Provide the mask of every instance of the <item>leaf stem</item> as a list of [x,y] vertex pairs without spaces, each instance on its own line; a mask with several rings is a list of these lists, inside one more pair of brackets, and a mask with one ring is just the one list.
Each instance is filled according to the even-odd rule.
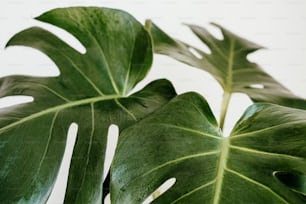
[[220,129],[223,130],[226,116],[228,110],[228,106],[230,101],[231,95],[231,93],[225,91],[223,95],[221,107],[220,119],[219,126]]
[[150,33],[151,28],[152,24],[152,21],[149,19],[148,18],[145,22],[145,26],[144,26],[146,30]]

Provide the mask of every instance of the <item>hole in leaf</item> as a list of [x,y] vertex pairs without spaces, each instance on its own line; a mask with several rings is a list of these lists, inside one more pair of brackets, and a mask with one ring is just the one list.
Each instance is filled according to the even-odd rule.
[[84,46],[75,36],[63,29],[49,24],[42,23],[42,27],[43,27],[48,30],[55,34],[57,37],[61,39],[68,44],[73,48],[82,54],[84,54],[86,53],[86,49]]
[[34,101],[34,98],[30,96],[5,96],[7,97],[0,98],[0,108],[3,108],[11,106],[16,105],[32,102]]
[[40,51],[36,49],[28,47],[13,46],[7,48],[6,52],[4,53],[3,60],[1,58],[0,67],[9,67],[1,71],[1,76],[20,75],[33,76],[46,77],[55,76],[53,77],[59,76],[60,73],[59,70],[55,64],[48,56],[44,54]]
[[211,24],[207,26],[208,31],[213,35],[216,39],[221,41],[224,40],[224,37],[222,32],[221,29],[216,26],[212,24]]
[[113,159],[115,154],[115,150],[117,145],[119,134],[119,129],[117,125],[112,124],[112,125],[109,126],[107,140],[106,152],[104,164],[103,180],[105,180],[106,177],[111,165]]
[[252,84],[248,87],[252,88],[257,89],[264,89],[264,85],[262,84]]
[[188,48],[189,50],[196,58],[201,59],[204,57],[195,49],[191,47]]
[[111,204],[110,195],[110,193],[109,193],[105,196],[104,200],[104,204]]
[[150,204],[152,201],[160,196],[168,190],[175,184],[176,180],[175,178],[171,178],[167,180],[160,186],[149,196],[144,200],[142,204]]
[[303,195],[306,196],[306,175],[297,173],[285,172],[278,171],[273,173],[273,175],[282,183],[294,191]]
[[[206,54],[209,55],[211,54],[211,50],[209,46],[203,42],[200,38],[196,37],[191,40],[193,41],[186,42],[190,45],[194,46],[195,47],[188,46],[189,51],[191,52],[197,57],[198,53],[199,54],[195,49],[197,49]],[[200,53],[200,57],[198,58],[202,59],[203,58]],[[190,30],[193,36],[195,34]],[[186,25],[188,25],[187,23]],[[194,52],[196,53],[193,53]]]
[[205,44],[202,42],[200,45],[200,47],[201,51],[202,51],[207,54],[210,55],[212,53],[210,48]]
[[73,151],[76,140],[77,134],[78,126],[76,123],[72,123],[69,128],[68,130],[67,139],[66,145],[63,157],[57,177],[52,191],[49,198],[47,202],[47,204],[59,203],[63,203],[64,201],[65,193],[67,185],[69,170],[69,168]]
[[258,49],[260,50],[256,50],[256,52],[253,52],[247,53],[246,57],[248,61],[253,63],[260,62],[262,58],[262,55],[265,54],[266,54],[265,51],[265,49]]

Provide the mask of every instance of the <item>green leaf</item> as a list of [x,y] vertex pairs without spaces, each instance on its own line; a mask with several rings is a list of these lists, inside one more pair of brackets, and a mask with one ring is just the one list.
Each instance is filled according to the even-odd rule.
[[266,103],[253,105],[247,109],[228,138],[224,138],[206,101],[196,93],[188,93],[175,97],[164,107],[140,122],[124,130],[116,154],[112,169],[111,195],[113,203],[140,203],[166,181],[171,178],[175,178],[176,182],[171,188],[151,203],[240,203],[273,204],[288,203],[301,204],[306,202],[305,198],[291,186],[283,182],[278,175],[280,171],[306,177],[306,111]]
[[103,171],[108,129],[111,124],[115,124],[119,126],[120,131],[159,108],[170,100],[175,94],[173,87],[168,81],[164,80],[155,81],[140,91],[132,95],[128,96],[129,91],[147,74],[152,62],[152,56],[151,39],[141,24],[128,14],[122,11],[104,8],[88,8],[76,7],[72,8],[56,9],[39,16],[38,20],[49,23],[66,30],[75,36],[86,48],[86,54],[80,53],[51,33],[39,27],[29,28],[17,34],[9,41],[8,45],[19,45],[28,46],[40,50],[51,58],[60,70],[60,75],[55,77],[9,76],[0,79],[0,96],[23,95],[34,97],[34,102],[0,109],[0,197],[1,203],[45,203],[49,196],[54,184],[64,152],[69,125],[74,122],[78,124],[78,131],[70,166],[68,184],[66,192],[65,203],[102,203]]
[[305,109],[306,101],[303,99],[296,96],[262,69],[258,65],[247,60],[247,55],[257,50],[262,48],[262,47],[238,36],[217,24],[212,24],[221,30],[223,36],[222,40],[217,39],[204,28],[194,25],[187,25],[197,37],[210,49],[211,53],[209,54],[183,42],[172,38],[165,33],[153,23],[151,26],[151,34],[153,38],[155,52],[166,55],[189,65],[208,72],[217,80],[224,90],[225,92],[230,94],[236,92],[247,94],[254,102],[267,102],[299,108]]

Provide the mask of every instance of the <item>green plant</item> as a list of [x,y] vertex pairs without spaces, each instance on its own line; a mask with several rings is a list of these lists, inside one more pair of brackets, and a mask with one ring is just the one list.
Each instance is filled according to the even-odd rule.
[[[155,203],[305,203],[306,185],[306,112],[306,101],[293,94],[255,64],[248,61],[245,56],[261,47],[233,34],[220,26],[225,39],[217,40],[204,29],[190,24],[191,29],[211,50],[212,54],[207,54],[185,43],[171,38],[155,25],[148,22],[145,28],[126,12],[112,9],[74,7],[52,10],[38,17],[38,20],[57,26],[73,34],[86,47],[86,54],[81,54],[53,34],[41,28],[32,27],[17,34],[8,42],[8,46],[17,45],[30,46],[41,51],[50,57],[60,70],[60,75],[56,77],[9,76],[0,79],[1,97],[13,95],[26,95],[34,97],[34,102],[18,105],[1,110],[0,131],[0,198],[2,203],[43,203],[47,201],[54,184],[64,151],[68,126],[74,122],[78,124],[78,134],[71,161],[65,199],[65,203],[102,203],[110,185],[111,203],[141,203],[168,179],[175,178],[175,184],[164,194],[155,194]],[[166,80],[158,80],[151,83],[140,91],[129,95],[134,86],[143,79],[150,68],[152,60],[152,41],[156,52],[169,55],[183,62],[206,71],[213,75],[225,91],[220,119],[218,123],[204,98],[195,92],[176,95],[171,83]],[[231,94],[237,92],[246,93],[255,103],[247,109],[235,126],[229,138],[223,137],[222,130]],[[120,136],[109,179],[102,181],[108,129],[111,124],[119,125]],[[190,49],[197,52],[200,57],[193,54]]]

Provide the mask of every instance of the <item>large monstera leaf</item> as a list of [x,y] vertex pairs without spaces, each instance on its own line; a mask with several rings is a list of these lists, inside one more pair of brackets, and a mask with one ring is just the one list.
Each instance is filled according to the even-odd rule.
[[175,178],[176,182],[171,188],[151,203],[226,203],[230,204],[235,203],[277,204],[284,203],[301,204],[306,202],[303,192],[299,192],[299,186],[293,186],[283,180],[282,175],[300,176],[305,178],[306,174],[306,111],[267,103],[255,104],[249,107],[235,126],[229,137],[223,137],[215,119],[206,101],[196,93],[188,93],[174,98],[164,107],[140,122],[124,130],[122,134],[122,140],[118,145],[116,158],[113,164],[112,175],[111,193],[113,203],[140,203],[166,181],[171,178]]
[[51,33],[39,27],[32,27],[17,34],[9,41],[8,45],[22,45],[38,49],[50,57],[60,70],[60,75],[55,77],[9,76],[0,79],[0,96],[25,95],[34,97],[34,102],[0,109],[0,197],[1,203],[45,203],[53,187],[61,162],[66,143],[68,127],[74,122],[78,124],[78,131],[70,166],[65,203],[102,203],[102,197],[103,171],[108,129],[111,124],[115,124],[119,126],[120,131],[159,108],[175,95],[173,88],[169,82],[162,80],[153,82],[142,90],[130,96],[128,94],[138,81],[142,80],[151,66],[152,58],[151,39],[141,24],[128,14],[121,11],[103,8],[84,8],[78,7],[52,10],[38,17],[38,20],[52,24],[73,34],[86,48],[86,54],[80,53]]
[[287,106],[305,109],[305,100],[293,94],[281,84],[278,82],[255,63],[248,61],[247,55],[261,48],[261,46],[244,39],[236,35],[217,24],[212,24],[221,30],[223,36],[222,40],[217,39],[204,28],[194,25],[188,25],[194,34],[210,49],[211,53],[209,54],[183,42],[170,37],[157,26],[152,24],[151,29],[151,33],[154,40],[154,49],[156,53],[164,54],[189,65],[208,72],[217,80],[227,94],[238,92],[247,94],[253,101],[260,102],[269,102]]

